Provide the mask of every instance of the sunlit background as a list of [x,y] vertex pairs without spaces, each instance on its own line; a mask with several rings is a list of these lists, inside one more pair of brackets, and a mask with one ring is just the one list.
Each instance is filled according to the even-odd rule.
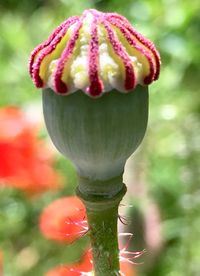
[[[39,226],[39,219],[44,208],[56,199],[73,195],[76,184],[76,174],[70,162],[66,162],[56,151],[48,138],[43,122],[41,104],[41,92],[35,89],[27,71],[27,61],[32,49],[49,35],[53,28],[69,16],[81,14],[84,9],[95,8],[104,11],[114,11],[126,16],[139,32],[154,41],[161,54],[162,64],[160,79],[150,87],[150,111],[148,131],[140,150],[128,162],[124,179],[128,187],[128,193],[120,210],[124,224],[119,222],[119,230],[134,233],[129,243],[129,250],[147,250],[140,258],[134,260],[137,264],[132,267],[132,272],[126,272],[125,276],[200,276],[200,119],[200,6],[198,0],[158,0],[144,1],[128,0],[124,1],[114,0],[98,0],[94,1],[74,0],[1,0],[0,5],[0,202],[0,275],[11,276],[34,276],[43,275],[61,264],[71,265],[83,262],[83,257],[89,245],[87,236],[73,242],[66,238],[71,234],[65,233],[66,241],[47,239]],[[48,276],[79,275],[56,272]],[[59,209],[51,213],[61,214]]]

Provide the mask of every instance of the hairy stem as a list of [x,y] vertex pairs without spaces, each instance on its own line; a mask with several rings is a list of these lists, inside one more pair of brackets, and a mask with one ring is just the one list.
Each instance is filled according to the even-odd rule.
[[115,276],[119,275],[119,258],[118,235],[117,229],[118,213],[118,207],[120,202],[126,191],[126,187],[127,186],[123,185],[120,191],[116,194],[108,196],[102,195],[98,195],[84,194],[78,187],[77,194],[85,204],[87,212],[87,216],[92,249],[93,259],[93,263],[95,274],[95,276]]

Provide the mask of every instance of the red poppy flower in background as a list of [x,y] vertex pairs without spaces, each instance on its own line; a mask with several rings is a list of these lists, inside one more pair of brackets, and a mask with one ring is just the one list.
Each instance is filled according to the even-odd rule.
[[61,177],[53,168],[54,159],[50,152],[43,141],[37,137],[38,131],[38,126],[32,122],[25,114],[17,108],[13,107],[8,107],[0,109],[0,179],[0,183],[2,184],[20,189],[31,195],[40,193],[52,189],[58,188],[61,182]]
[[[92,272],[93,267],[92,262],[92,257],[91,252],[89,249],[83,256],[80,261],[80,262],[70,265],[64,265],[58,266],[49,271],[44,275],[46,276],[82,276],[91,275],[90,272]],[[120,262],[120,265],[121,275],[126,276],[136,276],[136,273],[134,269],[133,265],[130,264],[126,262]]]
[[74,241],[87,232],[88,228],[87,223],[85,219],[86,214],[85,212],[85,208],[83,204],[79,198],[75,196],[66,197],[60,198],[54,201],[44,209],[40,217],[40,221],[39,223],[41,232],[46,238],[57,241],[70,243]]
[[93,267],[92,265],[91,254],[89,250],[82,256],[82,257],[80,261],[76,263],[69,265],[62,265],[55,267],[46,273],[45,276],[74,276],[87,275],[87,273],[91,272]]

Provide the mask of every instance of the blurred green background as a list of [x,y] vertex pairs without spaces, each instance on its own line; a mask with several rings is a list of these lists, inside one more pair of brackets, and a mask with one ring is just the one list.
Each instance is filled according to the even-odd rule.
[[[200,275],[200,146],[200,45],[200,5],[198,0],[155,0],[147,1],[128,0],[124,1],[114,0],[98,0],[94,1],[74,0],[0,0],[0,107],[13,105],[26,109],[32,104],[38,105],[41,111],[41,93],[34,88],[27,71],[27,63],[30,53],[34,47],[46,38],[55,26],[71,15],[81,14],[84,9],[91,8],[96,8],[103,11],[114,11],[126,16],[135,27],[139,31],[154,42],[161,53],[162,67],[160,78],[150,89],[150,113],[148,130],[143,144],[128,169],[128,176],[133,172],[142,191],[139,195],[135,187],[138,183],[128,184],[129,194],[126,201],[133,206],[126,210],[131,221],[127,229],[135,234],[131,246],[140,250],[147,247],[147,253],[144,257],[144,264],[137,266],[138,275],[167,276],[196,276]],[[62,195],[73,194],[76,177],[73,169],[70,163],[66,163],[58,154],[56,168],[66,176],[67,187],[54,193],[46,193],[36,198],[31,200],[19,191],[12,189],[0,189],[0,248],[3,252],[4,258],[4,275],[9,276],[41,275],[56,264],[71,262],[80,255],[80,249],[85,247],[86,239],[67,247],[45,240],[39,232],[37,224],[38,217],[43,207],[54,199]],[[23,265],[24,253],[25,248],[32,258],[28,265]],[[158,236],[156,245],[151,247],[151,239]],[[41,131],[41,137],[47,137],[45,129]],[[153,232],[154,227],[153,237],[148,237],[148,233]],[[155,208],[149,208],[152,203]],[[156,220],[152,221],[155,216],[156,209]]]

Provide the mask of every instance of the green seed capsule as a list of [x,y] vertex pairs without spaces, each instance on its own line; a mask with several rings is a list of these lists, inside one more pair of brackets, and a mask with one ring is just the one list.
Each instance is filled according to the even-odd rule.
[[85,94],[80,91],[66,96],[59,96],[50,89],[43,90],[43,109],[46,125],[51,138],[54,144],[59,151],[73,162],[80,176],[94,180],[105,180],[113,178],[122,174],[126,160],[137,148],[143,139],[146,129],[148,117],[148,87],[138,86],[133,92],[125,94],[113,90],[97,99],[90,98]]

